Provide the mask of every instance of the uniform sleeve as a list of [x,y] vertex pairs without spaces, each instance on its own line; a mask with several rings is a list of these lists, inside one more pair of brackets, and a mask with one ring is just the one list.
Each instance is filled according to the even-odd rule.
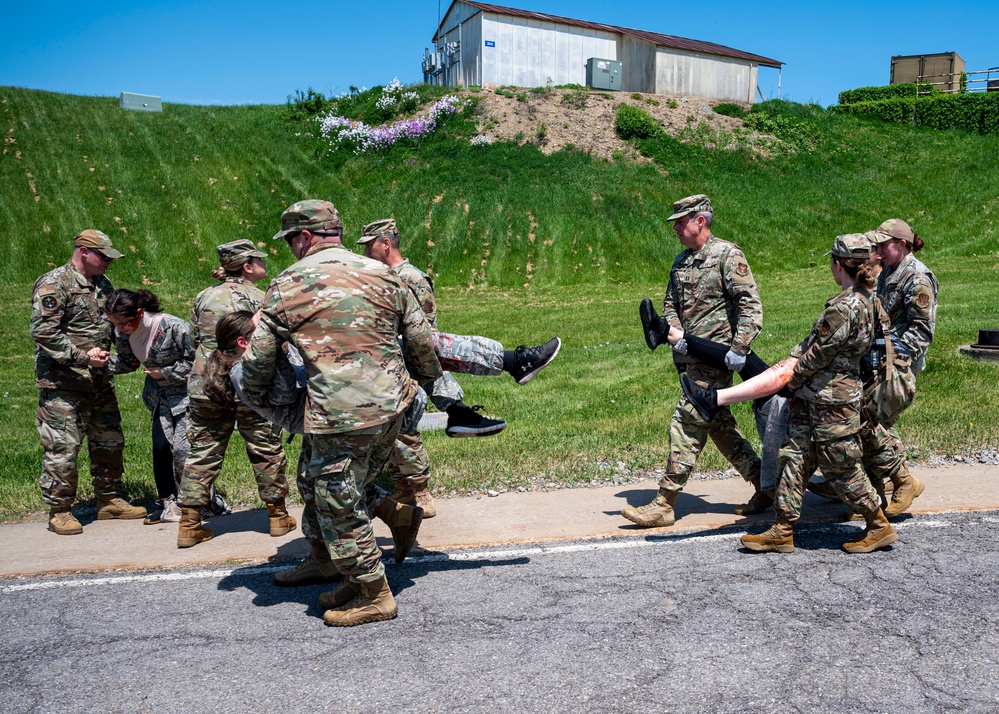
[[725,289],[735,305],[737,318],[731,349],[744,356],[749,353],[751,344],[761,331],[763,322],[762,306],[755,281],[744,254],[738,247],[733,247],[728,253],[722,265],[722,276]]
[[262,407],[270,406],[268,395],[275,371],[279,351],[289,339],[290,333],[280,291],[272,286],[265,295],[259,324],[251,338],[250,344],[240,360],[242,366],[244,391],[250,404]]
[[680,259],[679,255],[671,267],[670,276],[663,304],[663,312],[662,317],[675,329],[683,330],[683,326],[680,321],[676,302],[677,298],[676,269]]
[[792,351],[791,356],[799,358],[788,384],[789,389],[794,390],[798,389],[812,376],[820,370],[829,365],[840,351],[842,345],[850,338],[851,326],[844,313],[834,305],[826,308],[813,328],[811,336]]
[[430,325],[411,290],[403,289],[398,293],[402,301],[403,315],[401,334],[413,373],[413,377],[420,384],[438,379],[443,373],[434,349]]
[[170,339],[181,355],[175,362],[160,368],[163,376],[159,383],[165,387],[177,387],[186,386],[188,377],[192,369],[195,353],[188,325],[182,321],[178,321],[170,329]]
[[200,345],[202,337],[199,325],[200,310],[199,309],[199,300],[196,298],[191,310],[189,324],[190,328],[189,333],[191,343],[195,349]]
[[130,373],[136,371],[141,364],[135,355],[130,345],[129,336],[116,329],[115,332],[115,351],[111,356],[105,368],[109,374],[121,374]]
[[935,322],[936,299],[933,291],[933,287],[929,280],[922,276],[918,276],[912,283],[905,292],[904,299],[908,328],[905,332],[898,336],[910,349],[914,359],[924,354],[928,349],[933,339]]
[[62,319],[66,309],[67,297],[57,284],[44,283],[35,287],[32,299],[32,313],[30,321],[30,333],[38,348],[59,364],[78,367],[87,367],[89,361],[86,351],[74,346],[62,328]]

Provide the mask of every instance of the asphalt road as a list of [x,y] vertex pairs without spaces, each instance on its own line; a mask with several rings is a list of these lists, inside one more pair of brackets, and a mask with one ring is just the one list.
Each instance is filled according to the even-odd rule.
[[752,554],[739,549],[740,528],[700,535],[643,537],[426,555],[388,570],[401,612],[395,621],[347,629],[325,628],[315,600],[327,587],[283,589],[271,585],[271,574],[282,565],[112,574],[96,576],[0,580],[0,712],[494,711],[819,712],[994,712],[999,710],[999,548],[997,511],[911,518],[898,524],[900,540],[892,549],[868,555],[845,555],[838,546],[859,529],[855,524],[800,526],[794,554]]

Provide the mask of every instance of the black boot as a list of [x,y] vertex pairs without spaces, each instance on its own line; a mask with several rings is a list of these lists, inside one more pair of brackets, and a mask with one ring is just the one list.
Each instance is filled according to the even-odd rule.
[[669,327],[668,322],[659,316],[656,312],[651,299],[645,297],[640,304],[639,313],[647,345],[651,350],[655,350],[659,345],[666,344]]
[[530,348],[521,345],[513,351],[506,351],[504,358],[504,370],[509,372],[520,386],[531,380],[557,356],[561,346],[561,341],[557,336],[544,344]]
[[448,419],[446,430],[447,436],[455,438],[486,436],[497,434],[505,429],[508,424],[504,421],[490,418],[480,415],[478,411],[484,409],[480,405],[469,407],[462,402],[458,402],[447,409]]
[[680,374],[682,392],[695,408],[704,421],[709,422],[715,417],[720,409],[717,403],[717,390],[710,387],[703,387],[697,384],[685,374]]

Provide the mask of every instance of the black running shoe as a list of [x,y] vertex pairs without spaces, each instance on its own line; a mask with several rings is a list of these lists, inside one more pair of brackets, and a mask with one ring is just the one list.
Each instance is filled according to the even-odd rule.
[[445,432],[447,436],[454,438],[475,437],[487,436],[497,434],[505,429],[507,425],[506,421],[492,419],[477,413],[485,408],[480,405],[469,407],[462,403],[458,403],[447,409],[448,421]]
[[719,408],[717,402],[717,390],[709,387],[703,387],[697,384],[686,374],[680,374],[682,392],[695,408],[699,415],[704,421],[709,422],[718,414]]
[[522,346],[517,347],[514,354],[514,364],[510,372],[518,384],[523,385],[531,380],[557,356],[561,346],[561,341],[557,336],[542,345],[529,348]]
[[647,345],[653,351],[660,345],[666,342],[666,334],[668,331],[668,327],[664,328],[664,321],[656,312],[651,299],[646,298],[641,301],[639,312],[642,325],[643,331]]

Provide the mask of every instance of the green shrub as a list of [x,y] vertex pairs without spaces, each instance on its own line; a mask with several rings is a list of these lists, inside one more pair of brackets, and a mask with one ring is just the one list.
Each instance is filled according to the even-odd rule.
[[332,100],[325,97],[322,92],[317,92],[310,86],[306,91],[296,90],[294,94],[287,97],[287,106],[289,113],[289,118],[294,121],[304,120],[326,111],[329,107]]
[[546,139],[548,131],[547,125],[544,121],[540,121],[538,125],[536,131],[536,136],[538,140],[542,142]]
[[713,110],[715,113],[726,116],[738,118],[744,118],[748,113],[744,108],[737,104],[731,103],[722,103],[715,106]]
[[640,93],[635,92],[630,95],[631,99],[638,101],[642,101],[643,97]]
[[648,113],[640,108],[625,104],[620,104],[616,112],[615,119],[615,128],[619,136],[624,140],[650,138],[655,136],[661,131],[655,119]]
[[527,93],[525,92],[521,92],[516,94],[516,100],[520,102],[527,102],[528,100]]
[[869,116],[893,123],[909,123],[941,130],[957,129],[980,134],[999,134],[999,95],[978,93],[956,94],[936,93],[916,100],[900,98],[841,105],[830,108],[837,113]]
[[[903,83],[894,85],[865,87],[844,91],[839,94],[839,104],[842,105],[896,98],[914,98],[917,92],[915,83]],[[920,96],[939,92],[930,83],[921,83],[919,87]]]
[[590,92],[590,88],[577,85],[573,85],[574,88],[562,95],[562,103],[571,108],[582,109],[586,107]]

